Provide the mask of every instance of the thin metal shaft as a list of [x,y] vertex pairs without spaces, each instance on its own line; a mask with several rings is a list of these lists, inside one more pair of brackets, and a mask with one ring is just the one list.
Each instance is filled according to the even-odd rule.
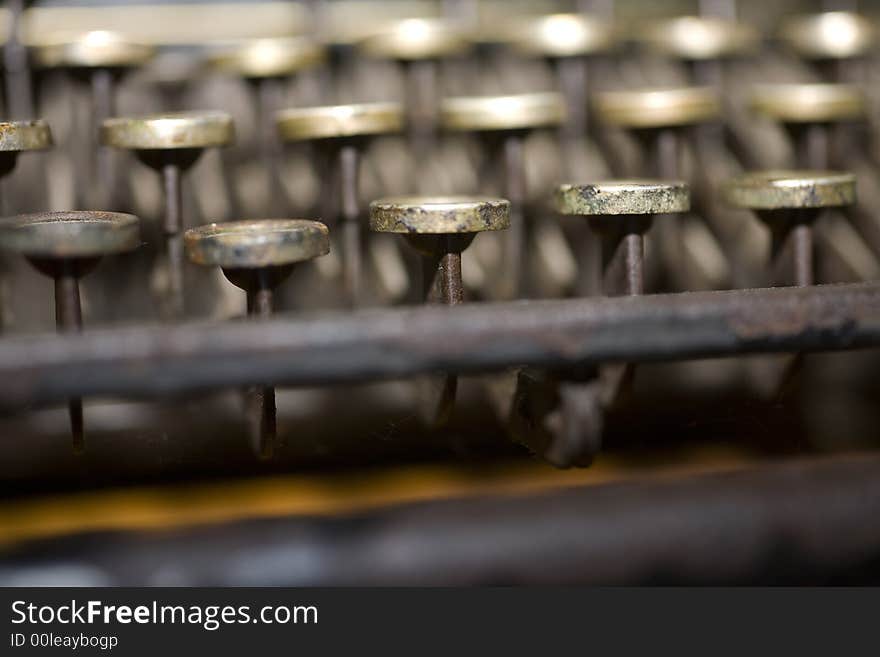
[[561,127],[561,135],[564,140],[577,139],[583,137],[586,131],[588,121],[589,75],[587,58],[582,57],[564,57],[553,60],[559,88],[565,98],[567,107],[567,119]]
[[[252,388],[249,392],[249,414],[251,418],[252,437],[260,458],[267,459],[272,457],[275,448],[277,432],[276,415],[275,388],[271,386],[259,386]],[[256,285],[247,291],[247,308],[249,317],[262,319],[270,317],[273,311],[273,290],[266,272],[258,272],[256,278]]]
[[809,286],[815,283],[813,223],[816,215],[812,210],[794,211],[791,220],[778,227],[772,227],[771,264],[774,284],[781,285]]
[[526,177],[524,155],[524,141],[521,135],[513,134],[505,137],[503,142],[504,172],[505,179],[504,184],[506,197],[510,202],[510,228],[504,232],[504,247],[501,298],[508,299],[519,297],[523,288],[526,240],[525,212],[526,186]]
[[27,120],[35,117],[31,77],[27,51],[20,39],[21,22],[24,9],[24,0],[7,0],[6,4],[9,20],[7,28],[7,40],[4,47],[4,65],[5,71],[7,111],[12,119]]
[[338,159],[340,190],[340,208],[343,245],[343,272],[345,289],[349,302],[352,306],[358,306],[361,301],[362,251],[361,226],[359,220],[358,192],[359,182],[359,165],[360,155],[357,146],[346,144],[339,149]]
[[90,79],[91,87],[92,117],[92,152],[95,158],[95,188],[98,207],[102,209],[115,209],[117,205],[115,196],[117,191],[115,169],[113,165],[113,150],[100,144],[100,129],[105,119],[109,118],[115,114],[115,93],[112,73],[108,69],[98,68],[93,71]]
[[[78,280],[70,263],[63,262],[54,279],[55,287],[55,304],[56,324],[58,331],[64,333],[81,331],[82,325],[81,304]],[[68,405],[71,428],[73,448],[75,453],[80,454],[84,449],[84,427],[82,399],[76,398],[68,400]]]
[[173,317],[182,315],[184,310],[183,283],[183,259],[182,236],[183,223],[181,173],[179,164],[170,162],[163,165],[162,174],[165,202],[165,211],[163,228],[165,234],[168,281],[167,282],[167,314]]
[[409,135],[411,148],[418,166],[415,176],[420,178],[422,164],[427,162],[435,143],[437,119],[437,62],[430,60],[406,62],[403,67],[407,90],[409,122]]
[[285,214],[284,191],[281,178],[282,149],[275,130],[274,113],[283,106],[284,89],[282,80],[275,78],[263,78],[258,81],[256,90],[261,156],[268,180],[268,211],[274,216],[281,216]]

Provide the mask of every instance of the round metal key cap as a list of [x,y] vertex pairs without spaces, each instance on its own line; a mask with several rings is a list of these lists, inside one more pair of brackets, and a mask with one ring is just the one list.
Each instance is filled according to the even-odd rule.
[[616,42],[616,33],[610,23],[593,17],[576,14],[552,14],[515,22],[510,31],[509,40],[514,49],[523,54],[550,58],[583,57],[608,52],[613,48]]
[[757,112],[779,122],[789,124],[812,123],[825,123],[857,120],[864,117],[866,112],[866,101],[863,93],[857,86],[845,84],[765,84],[756,86],[751,97],[751,106]]
[[239,41],[218,46],[212,49],[206,57],[208,63],[214,70],[253,79],[290,76],[295,73],[320,65],[325,60],[325,49],[321,44],[303,37],[265,38]]
[[809,15],[794,15],[783,22],[779,32],[780,38],[789,48],[802,57],[809,59],[848,59],[867,55],[876,47],[878,34],[875,24],[866,17],[852,12],[836,11]]
[[487,197],[465,197],[403,197],[384,199],[372,202],[370,208],[370,228],[376,232],[437,235],[446,234],[465,234],[508,229],[510,224],[509,213],[510,204],[507,200]]
[[687,212],[690,208],[690,195],[688,185],[682,181],[634,180],[617,180],[578,184],[561,184],[555,190],[554,200],[557,211],[565,215],[592,216],[619,215],[666,214]]
[[0,246],[32,258],[70,259],[77,258],[93,258],[132,250],[140,244],[139,218],[129,214],[93,211],[65,211],[27,214],[0,220]]
[[335,139],[395,133],[403,129],[404,115],[403,109],[398,103],[366,103],[358,104],[288,109],[278,113],[276,119],[278,130],[282,138],[289,141],[298,141],[328,139]]
[[225,112],[211,111],[189,111],[187,112],[154,114],[137,117],[117,117],[106,120],[102,127],[102,140],[105,145],[123,149],[144,150],[203,149],[208,147],[225,146],[234,139],[234,128],[231,116]]
[[716,60],[754,53],[760,45],[760,34],[752,26],[719,17],[705,16],[684,16],[651,22],[639,35],[642,43],[655,52],[686,61]]
[[601,119],[606,123],[624,128],[643,129],[664,128],[699,124],[718,119],[721,113],[720,99],[713,89],[706,87],[682,87],[678,88],[650,88],[635,90],[606,91],[598,94],[595,101],[595,107]]
[[512,131],[533,129],[560,125],[565,119],[566,113],[565,101],[561,94],[554,92],[537,93],[497,96],[471,97],[455,97],[444,100],[441,106],[440,120],[443,127],[451,131]]
[[850,205],[856,201],[856,179],[854,175],[846,172],[773,170],[746,173],[725,182],[721,189],[722,196],[727,203],[734,207],[753,210],[772,210],[838,207]]
[[32,45],[36,65],[46,68],[89,69],[97,68],[116,69],[132,68],[145,64],[155,55],[155,48],[148,44],[132,42],[119,33],[103,30],[97,30],[76,34],[51,34]]
[[328,228],[321,222],[299,219],[262,219],[210,224],[187,230],[184,237],[186,249],[190,260],[198,264],[226,268],[256,268],[286,265],[309,260],[329,253]]
[[451,23],[442,19],[418,18],[407,18],[399,21],[362,39],[358,45],[361,52],[371,58],[394,60],[402,62],[437,59],[459,55],[468,51],[471,45],[461,30]]

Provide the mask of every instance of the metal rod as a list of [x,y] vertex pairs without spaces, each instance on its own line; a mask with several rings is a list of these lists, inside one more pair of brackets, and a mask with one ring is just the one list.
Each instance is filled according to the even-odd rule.
[[358,201],[360,156],[358,147],[353,144],[345,144],[339,150],[338,159],[341,201],[340,207],[343,248],[343,274],[345,288],[350,304],[354,307],[361,303],[362,254],[362,240]]
[[7,110],[11,119],[26,120],[33,119],[35,115],[31,76],[26,48],[20,39],[20,35],[24,5],[24,0],[7,0],[6,4],[9,18],[8,32],[3,54],[5,73]]
[[0,410],[60,401],[73,396],[107,394],[120,396],[156,395],[269,382],[302,385],[344,383],[405,377],[441,371],[463,374],[504,370],[510,366],[570,367],[587,363],[664,361],[762,353],[837,350],[880,346],[880,283],[800,287],[628,297],[459,305],[454,313],[447,308],[423,307],[275,317],[257,323],[196,323],[93,330],[79,335],[20,336],[0,338]]
[[516,134],[504,136],[502,147],[505,195],[510,204],[510,226],[503,234],[504,245],[501,299],[517,298],[522,294],[524,275],[526,240],[525,211],[526,189],[526,179],[524,145],[523,136]]
[[113,74],[110,70],[103,68],[97,68],[92,72],[90,80],[91,88],[92,118],[91,128],[92,140],[92,147],[91,152],[95,158],[95,167],[94,171],[97,206],[102,209],[116,209],[116,198],[115,169],[113,165],[113,153],[111,149],[100,144],[100,130],[105,119],[112,117],[115,113]]
[[745,584],[799,584],[860,581],[878,576],[877,557],[880,552],[880,458],[876,453],[768,464],[708,474],[640,478],[636,481],[569,488],[541,494],[501,494],[400,505],[340,516],[293,516],[181,529],[171,532],[120,531],[53,539],[50,551],[44,542],[19,544],[0,559],[0,584],[20,586],[45,582],[45,572],[64,572],[70,585],[159,586],[170,583],[185,586],[478,585],[488,582],[510,584]]
[[285,215],[284,190],[281,178],[282,159],[283,155],[281,145],[277,137],[274,121],[274,114],[283,104],[284,93],[283,80],[275,78],[261,78],[256,83],[258,122],[261,155],[265,171],[268,178],[268,211],[274,216],[281,216]]
[[[271,458],[273,454],[277,436],[275,390],[270,386],[257,386],[248,391],[249,414],[252,420],[252,438],[258,454],[263,459]],[[273,311],[273,288],[266,273],[257,271],[255,285],[247,291],[247,307],[249,317],[264,319],[270,317]]]
[[166,162],[162,168],[162,175],[165,205],[165,209],[163,229],[165,234],[168,279],[167,284],[167,303],[166,314],[175,317],[182,315],[184,310],[183,283],[183,251],[182,240],[183,218],[181,176],[181,166],[174,162]]
[[[81,305],[78,279],[71,263],[63,260],[54,279],[55,289],[55,303],[56,325],[59,332],[79,332],[82,327]],[[71,398],[68,402],[68,407],[71,426],[72,440],[74,452],[78,454],[82,453],[84,449],[84,426],[82,402],[81,398]]]

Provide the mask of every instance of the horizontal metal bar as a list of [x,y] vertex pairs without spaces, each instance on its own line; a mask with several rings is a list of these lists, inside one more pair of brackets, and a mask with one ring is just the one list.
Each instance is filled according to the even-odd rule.
[[426,307],[280,316],[266,321],[238,321],[88,330],[81,334],[0,338],[0,410],[64,400],[69,397],[102,394],[122,396],[160,395],[252,383],[307,385],[395,378],[439,371],[474,373],[528,365],[562,367],[580,362],[672,360],[766,352],[836,350],[880,345],[880,283],[681,294],[637,297],[469,304],[454,308]]
[[61,579],[68,585],[173,585],[177,586],[432,585],[543,583],[807,583],[875,580],[880,574],[880,455],[874,454],[768,465],[725,473],[590,486],[534,495],[473,497],[406,505],[339,517],[285,517],[152,533],[142,531],[95,534],[20,545],[0,558],[0,585],[35,585]]

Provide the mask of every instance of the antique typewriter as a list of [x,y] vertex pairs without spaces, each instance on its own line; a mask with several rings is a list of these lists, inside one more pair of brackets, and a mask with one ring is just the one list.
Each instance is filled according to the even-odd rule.
[[637,0],[224,2],[9,0],[4,11],[0,251],[0,585],[254,585],[588,583],[876,583],[880,578],[880,163],[880,37],[872,3],[728,0],[652,3]]

